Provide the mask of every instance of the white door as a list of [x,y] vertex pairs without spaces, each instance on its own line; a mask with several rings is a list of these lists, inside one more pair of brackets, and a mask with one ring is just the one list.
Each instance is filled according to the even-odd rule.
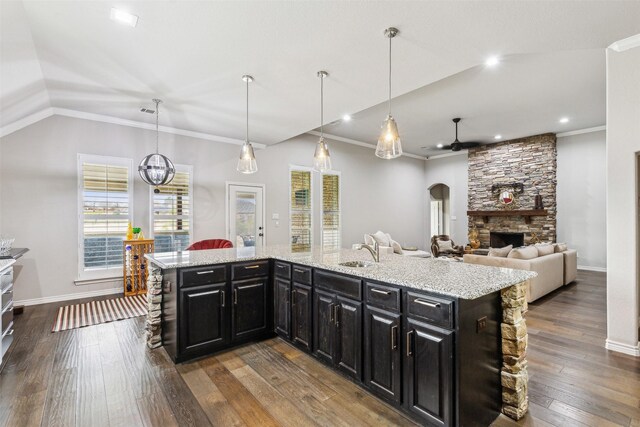
[[431,236],[443,234],[442,231],[442,210],[443,212],[442,205],[442,201],[438,200],[431,200]]
[[233,243],[234,247],[238,248],[255,246],[262,247],[265,241],[264,218],[264,187],[260,186],[233,184],[227,184],[227,190],[228,198],[227,203],[228,225],[228,234],[229,238]]

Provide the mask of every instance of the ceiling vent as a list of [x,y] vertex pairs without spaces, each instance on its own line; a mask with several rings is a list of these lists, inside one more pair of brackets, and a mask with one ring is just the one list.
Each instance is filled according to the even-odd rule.
[[141,107],[140,110],[141,112],[151,114],[155,114],[155,110],[154,109],[150,109],[145,107]]

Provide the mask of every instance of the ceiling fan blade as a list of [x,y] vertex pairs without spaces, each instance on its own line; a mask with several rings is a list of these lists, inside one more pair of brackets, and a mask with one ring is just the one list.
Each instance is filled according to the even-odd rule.
[[442,150],[449,150],[453,147],[450,145],[446,145],[439,148]]
[[461,147],[465,149],[478,147],[479,146],[482,144],[479,142],[471,141],[473,142],[464,142],[460,143]]

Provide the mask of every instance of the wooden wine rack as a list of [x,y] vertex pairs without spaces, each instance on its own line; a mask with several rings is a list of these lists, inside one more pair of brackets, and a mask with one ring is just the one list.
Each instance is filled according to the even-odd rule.
[[143,294],[147,293],[148,260],[143,255],[154,252],[154,239],[149,240],[124,240],[123,245],[123,277],[124,295],[129,296]]

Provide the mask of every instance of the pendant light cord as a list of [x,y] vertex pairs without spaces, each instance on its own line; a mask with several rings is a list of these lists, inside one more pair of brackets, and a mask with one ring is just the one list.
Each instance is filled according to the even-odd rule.
[[392,44],[392,37],[389,37],[389,86],[388,107],[388,114],[391,115],[391,87],[392,81],[391,77],[392,69],[392,58],[391,54]]
[[248,90],[249,84],[249,80],[247,77],[246,82],[246,142],[249,143],[249,88]]
[[321,126],[320,125],[321,131],[321,138],[323,138],[323,122],[324,124],[323,115],[323,86],[324,76],[321,75],[320,77],[321,85],[321,106],[320,110]]
[[155,101],[156,105],[156,154],[159,154],[159,106],[160,100],[156,99]]

